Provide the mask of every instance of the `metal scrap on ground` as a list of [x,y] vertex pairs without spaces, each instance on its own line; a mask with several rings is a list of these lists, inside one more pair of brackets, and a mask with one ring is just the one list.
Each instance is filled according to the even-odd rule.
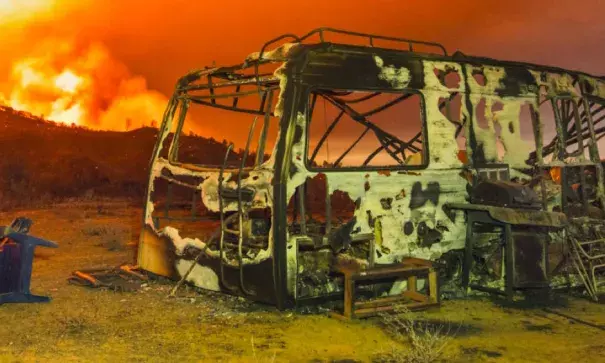
[[122,266],[111,268],[103,268],[89,269],[74,271],[71,277],[68,278],[68,282],[75,285],[97,288],[104,288],[116,291],[121,291],[125,292],[132,291],[136,291],[140,289],[143,282],[148,280],[147,276],[135,266],[127,265],[120,265]]

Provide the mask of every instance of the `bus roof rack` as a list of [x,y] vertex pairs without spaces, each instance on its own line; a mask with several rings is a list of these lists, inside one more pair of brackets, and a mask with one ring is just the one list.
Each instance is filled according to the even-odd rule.
[[374,40],[383,40],[403,43],[407,45],[410,52],[414,52],[414,46],[421,45],[432,47],[439,49],[439,54],[444,56],[448,55],[444,46],[438,43],[406,39],[404,38],[393,37],[371,34],[350,31],[326,27],[322,27],[313,30],[301,37],[294,34],[284,34],[265,43],[261,48],[258,59],[261,59],[268,46],[269,46],[283,39],[291,39],[297,43],[302,43],[306,40],[315,35],[318,35],[320,39],[320,43],[326,43],[325,37],[327,33],[332,33],[352,36],[357,37],[366,38],[370,47],[374,47]]

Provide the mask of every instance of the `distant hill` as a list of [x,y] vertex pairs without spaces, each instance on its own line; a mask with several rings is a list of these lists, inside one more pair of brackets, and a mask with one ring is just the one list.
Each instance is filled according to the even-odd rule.
[[[64,125],[44,120],[27,113],[0,106],[0,144],[2,157],[0,161],[0,203],[5,206],[26,204],[87,195],[114,197],[143,198],[148,176],[148,165],[158,132],[156,128],[146,127],[127,132],[97,131],[81,127]],[[181,136],[180,149],[181,155],[189,161],[201,163],[220,163],[226,151],[226,143],[194,135]],[[239,154],[234,154],[232,158],[237,159]]]

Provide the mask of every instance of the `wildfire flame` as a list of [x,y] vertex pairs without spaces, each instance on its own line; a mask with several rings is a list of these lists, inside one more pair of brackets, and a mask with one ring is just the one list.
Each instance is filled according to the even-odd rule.
[[[26,111],[53,121],[86,126],[97,129],[124,130],[151,124],[160,120],[168,99],[158,91],[149,90],[143,77],[132,75],[125,65],[113,58],[106,47],[99,43],[79,44],[74,40],[62,39],[48,39],[36,45],[32,53],[14,63],[12,67],[10,90],[7,95],[0,95],[0,102],[20,111]],[[5,4],[0,0],[0,9]]]
[[[0,16],[5,17],[10,17],[14,20],[19,20],[14,18],[17,17],[22,18],[28,16],[35,12],[45,11],[51,9],[54,5],[54,1],[44,0],[0,0]],[[3,23],[6,19],[2,19]]]

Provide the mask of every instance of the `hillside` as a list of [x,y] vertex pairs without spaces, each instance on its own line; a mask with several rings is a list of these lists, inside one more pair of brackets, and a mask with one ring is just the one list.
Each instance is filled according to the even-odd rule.
[[[148,164],[158,132],[156,128],[146,127],[127,132],[97,131],[75,126],[68,126],[44,120],[26,113],[0,106],[0,144],[2,148],[0,191],[0,199],[3,205],[25,205],[69,197],[92,196],[143,198],[148,175]],[[212,139],[189,135],[182,137],[180,150],[187,154],[187,159],[203,163],[217,162],[223,158],[227,146]]]

